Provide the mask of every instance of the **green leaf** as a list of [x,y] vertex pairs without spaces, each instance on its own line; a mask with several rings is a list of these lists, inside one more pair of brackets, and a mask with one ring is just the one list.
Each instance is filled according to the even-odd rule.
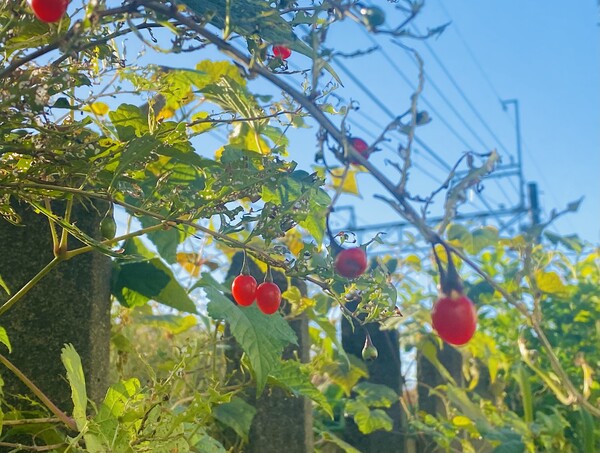
[[581,438],[581,443],[580,447],[582,452],[591,452],[595,450],[596,439],[595,441],[594,419],[591,414],[583,407],[579,407],[580,420]]
[[0,326],[0,343],[4,344],[8,349],[9,353],[12,352],[12,349],[10,341],[6,331],[3,327]]
[[143,417],[143,412],[136,412],[134,410],[132,415],[127,414],[127,408],[131,411],[132,401],[141,400],[140,390],[141,386],[137,378],[132,378],[127,380],[116,383],[110,386],[104,399],[100,406],[97,414],[93,419],[95,431],[98,438],[103,440],[104,445],[108,447],[101,451],[121,451],[124,453],[129,453],[133,451],[129,445],[130,440],[128,431],[122,427],[133,417],[133,420],[137,420]]
[[368,372],[363,361],[351,354],[339,357],[337,361],[327,364],[323,367],[323,371],[329,375],[330,379],[341,387],[346,395],[350,395],[357,382],[362,378],[368,377]]
[[364,402],[356,400],[352,400],[347,402],[345,410],[348,414],[352,415],[361,433],[365,434],[369,434],[377,430],[391,431],[393,428],[393,420],[381,409],[370,410],[368,406]]
[[198,430],[190,440],[190,444],[192,444],[195,448],[193,451],[204,453],[227,453],[227,451],[219,441],[208,435],[204,429],[199,429],[196,427],[193,429]]
[[[177,263],[177,249],[180,243],[184,241],[187,236],[186,233],[179,228],[171,228],[151,232],[147,234],[148,237],[156,247],[159,254],[167,263],[172,264]],[[160,223],[156,220],[145,216],[140,219],[141,225],[146,228]]]
[[[116,298],[124,305],[129,307],[142,305],[150,299],[181,311],[196,313],[195,303],[191,299],[186,291],[176,279],[171,269],[158,258],[152,258],[145,261],[116,265],[118,270],[114,274],[112,291]],[[129,252],[147,257],[152,255],[139,238],[132,238],[125,244],[125,250]]]
[[84,374],[80,357],[74,348],[72,344],[68,344],[63,347],[61,354],[61,360],[67,372],[67,379],[71,388],[71,398],[74,404],[73,413],[73,417],[77,425],[78,429],[82,430],[86,423],[87,394]]
[[231,428],[242,438],[247,441],[253,419],[256,413],[256,409],[251,405],[247,403],[242,399],[237,397],[233,397],[230,402],[222,404],[213,408],[213,415],[217,420]]
[[[279,9],[270,7],[268,3],[249,0],[239,0],[229,3],[222,0],[183,0],[182,2],[201,17],[209,18],[210,23],[221,30],[225,30],[227,22],[230,30],[243,36],[251,36],[259,33],[261,39],[269,43],[283,45],[310,58],[315,58],[313,49],[295,36],[291,24],[281,17]],[[322,61],[322,67],[326,68],[339,84],[342,84],[338,76],[328,63]],[[226,9],[226,4],[230,4],[230,10]]]
[[254,305],[247,307],[241,307],[235,304],[221,293],[213,288],[207,287],[205,291],[209,300],[208,307],[208,313],[211,318],[224,320],[229,324],[233,335],[248,357],[255,375],[257,390],[259,394],[263,391],[269,373],[279,365],[282,349],[290,343],[297,344],[297,339],[295,334],[288,324],[279,314],[266,316]]
[[78,428],[83,434],[86,444],[87,450],[91,453],[101,453],[105,451],[101,443],[95,434],[85,429],[88,423],[86,414],[87,404],[87,395],[85,378],[80,357],[72,344],[66,344],[63,348],[61,354],[61,360],[67,372],[67,379],[71,388],[71,398],[74,405],[72,415]]
[[367,382],[361,382],[354,387],[354,391],[358,394],[357,399],[371,407],[382,407],[389,408],[393,403],[398,401],[398,395],[389,387],[384,385]]
[[298,396],[303,396],[311,399],[316,403],[333,419],[334,416],[333,411],[325,395],[311,383],[311,375],[304,365],[294,360],[288,360],[281,363],[279,367],[272,371],[269,376],[271,381],[275,384],[288,390]]
[[109,112],[109,117],[112,123],[115,127],[120,140],[125,141],[125,142],[141,136],[149,132],[148,119],[139,107],[129,104],[122,104],[114,111]]
[[10,296],[11,294],[10,290],[0,275],[0,287],[3,288],[6,293]]
[[494,227],[490,226],[486,226],[474,229],[471,233],[464,225],[452,224],[449,228],[447,234],[448,239],[451,240],[458,241],[463,248],[469,253],[475,255],[485,248],[494,245],[498,242],[499,236],[498,230]]

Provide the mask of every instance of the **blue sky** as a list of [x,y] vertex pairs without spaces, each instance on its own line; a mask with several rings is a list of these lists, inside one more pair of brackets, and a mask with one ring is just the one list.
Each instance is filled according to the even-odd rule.
[[[403,38],[402,43],[413,46],[423,58],[427,80],[418,108],[428,110],[433,119],[431,123],[418,129],[419,140],[450,166],[467,150],[483,153],[497,148],[507,165],[516,156],[514,111],[503,111],[499,98],[519,100],[523,146],[523,170],[526,182],[536,182],[539,187],[543,221],[553,208],[562,209],[570,202],[585,196],[579,212],[558,221],[551,230],[561,234],[576,234],[595,243],[600,242],[600,84],[599,8],[595,0],[527,2],[512,0],[479,1],[471,0],[428,0],[414,23],[421,32],[451,21],[442,35],[425,42]],[[419,72],[410,55],[385,35],[370,35],[348,19],[330,32],[327,45],[341,51],[351,52],[378,44],[381,50],[359,58],[339,60],[371,93],[367,93],[337,65],[337,70],[345,85],[334,92],[345,99],[357,101],[361,109],[349,117],[350,132],[370,142],[390,120],[386,110],[395,116],[407,110]],[[366,225],[401,220],[386,204],[373,200],[373,195],[384,190],[368,175],[359,175],[362,198],[343,196],[338,205],[355,205],[358,223]],[[518,178],[510,177],[484,182],[483,201],[471,193],[473,203],[463,207],[464,212],[494,208],[510,208],[518,203]],[[417,143],[409,189],[413,195],[427,195],[438,187],[448,173]],[[299,161],[303,169],[310,165],[314,156],[316,128],[290,132],[291,150],[290,158]],[[385,163],[386,159],[399,160],[395,150],[402,137],[392,135],[393,140],[371,159],[392,178],[396,178],[395,170]],[[211,51],[173,57],[174,66],[188,67],[205,58],[222,58]],[[388,26],[398,25],[405,17],[394,9],[396,4],[381,0],[373,3],[385,10]],[[294,53],[289,61],[292,69],[310,68],[310,60]],[[257,92],[270,92],[272,87],[254,81]],[[524,217],[511,225],[513,234],[528,220]],[[443,201],[441,197],[432,208],[432,215],[438,213]],[[214,139],[224,138],[221,132]]]
[[[572,2],[547,1],[543,2],[501,1],[429,0],[415,23],[421,31],[452,21],[440,38],[427,40],[428,47],[417,41],[402,41],[414,46],[423,58],[428,79],[423,94],[440,116],[436,116],[422,101],[419,106],[431,112],[434,121],[418,130],[418,136],[441,157],[451,164],[468,148],[481,153],[497,147],[508,164],[508,154],[516,155],[514,118],[512,109],[504,112],[498,98],[519,100],[523,143],[523,169],[526,181],[536,182],[539,186],[543,220],[553,208],[561,209],[581,196],[585,197],[579,212],[557,222],[553,230],[562,234],[576,233],[596,244],[600,239],[600,89],[598,5],[592,0]],[[406,110],[412,90],[402,78],[400,72],[416,83],[417,70],[407,53],[383,35],[376,38],[385,53],[377,52],[360,59],[344,60],[343,64],[388,108],[396,114]],[[378,132],[377,123],[383,127],[388,121],[386,114],[349,78],[340,72],[346,84],[338,93],[361,104],[360,114],[355,115],[352,132],[365,137]],[[359,222],[368,223],[383,221],[393,220],[396,215],[373,203],[370,193],[380,191],[365,174],[360,181],[366,203],[358,201]],[[444,171],[428,160],[425,152],[417,146],[415,161],[425,172],[415,168],[413,174],[413,193],[427,193],[438,185],[426,172],[443,179]],[[498,184],[492,181],[484,183],[484,193],[492,207],[517,201],[517,178],[505,178]],[[331,42],[347,51],[371,46],[373,42],[354,25],[346,24],[331,36]],[[388,23],[392,24],[401,18],[387,2],[378,2],[388,13]],[[485,124],[481,122],[450,80],[448,72]],[[380,164],[394,153],[386,150],[373,160]],[[448,106],[434,88],[434,83],[453,107]],[[354,202],[346,197],[341,204]]]

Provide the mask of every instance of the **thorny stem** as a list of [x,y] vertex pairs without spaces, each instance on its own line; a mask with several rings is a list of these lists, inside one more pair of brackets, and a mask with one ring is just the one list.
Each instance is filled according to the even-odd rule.
[[54,404],[37,386],[3,355],[0,353],[0,362],[16,375],[18,379],[30,389],[34,395],[38,397],[48,409],[70,429],[74,431],[78,431],[75,421],[69,417]]

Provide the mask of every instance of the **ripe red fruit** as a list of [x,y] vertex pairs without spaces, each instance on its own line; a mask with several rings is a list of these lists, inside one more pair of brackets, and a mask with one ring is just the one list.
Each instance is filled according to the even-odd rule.
[[339,275],[348,278],[355,278],[364,273],[367,267],[367,258],[366,253],[361,247],[354,247],[356,248],[344,249],[336,256],[334,264],[335,270]]
[[288,59],[291,55],[292,54],[292,50],[285,46],[281,45],[277,45],[273,46],[273,52],[274,56],[278,57],[284,60]]
[[281,292],[278,286],[272,282],[264,282],[257,287],[256,294],[256,299],[258,307],[264,314],[272,314],[277,311],[281,303]]
[[234,299],[238,304],[243,306],[247,306],[251,305],[254,301],[256,297],[257,287],[257,283],[254,277],[250,275],[238,275],[234,280],[232,284],[232,294]]
[[[368,158],[370,154],[369,152],[368,154],[369,146],[365,141],[360,138],[355,137],[350,140],[350,141],[353,146],[364,158],[368,159]],[[354,159],[350,159],[350,163],[357,165],[361,163]]]
[[50,23],[59,21],[66,12],[68,4],[68,0],[29,0],[30,5],[37,18],[44,22]]
[[432,312],[432,323],[434,328],[442,339],[448,343],[455,345],[461,345],[465,344],[471,339],[475,332],[477,325],[477,316],[475,307],[472,301],[463,294],[458,294],[450,297],[445,296],[439,299],[434,306]]

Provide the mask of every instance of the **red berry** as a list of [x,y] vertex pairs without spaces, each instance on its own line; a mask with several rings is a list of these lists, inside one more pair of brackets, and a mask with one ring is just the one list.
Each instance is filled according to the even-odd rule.
[[455,345],[462,345],[468,342],[474,335],[477,325],[477,316],[475,307],[472,301],[462,293],[453,297],[443,297],[438,300],[434,306],[432,312],[432,323],[434,328],[442,339],[448,343]]
[[273,52],[274,56],[281,58],[282,60],[286,60],[287,59],[291,56],[292,52],[288,47],[281,45],[277,45],[273,46]]
[[266,314],[272,314],[277,311],[281,303],[281,292],[278,286],[272,282],[264,282],[257,287],[256,294],[256,299],[259,309]]
[[37,18],[44,22],[56,22],[60,20],[66,12],[68,4],[68,0],[29,0],[30,5]]
[[252,304],[256,297],[257,287],[257,283],[254,277],[250,275],[238,275],[234,280],[231,288],[233,297],[236,302],[240,305],[244,306],[248,306]]
[[335,258],[334,266],[337,273],[342,276],[348,278],[355,278],[364,273],[367,267],[367,258],[366,253],[361,247],[354,247],[356,248],[344,249]]
[[[368,154],[369,146],[365,141],[360,138],[355,137],[350,140],[350,142],[355,149],[365,158],[368,159],[368,158],[370,154],[369,152]],[[360,164],[357,160],[351,158],[349,162],[356,165]]]

